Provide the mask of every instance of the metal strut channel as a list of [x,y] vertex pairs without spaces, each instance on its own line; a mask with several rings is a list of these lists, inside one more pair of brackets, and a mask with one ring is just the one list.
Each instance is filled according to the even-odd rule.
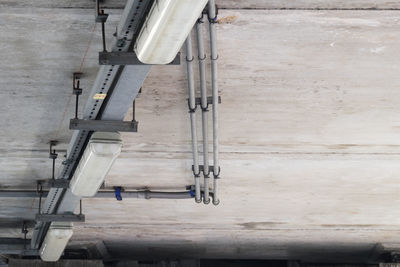
[[135,121],[119,121],[109,120],[111,121],[105,120],[89,120],[71,119],[70,122],[70,129],[75,130],[88,130],[92,131],[115,132],[137,132],[137,124],[139,124]]
[[[150,66],[121,66],[111,65],[109,66],[100,66],[96,79],[84,109],[83,118],[89,120],[97,119],[112,120],[122,120],[130,107],[150,69]],[[154,0],[128,0],[121,18],[116,35],[111,47],[111,51],[128,51],[132,44],[144,20],[145,16]],[[57,188],[53,188],[49,192],[42,210],[43,214],[51,214],[69,212],[73,212],[79,203],[80,198],[72,194],[69,189]],[[67,157],[58,179],[70,179],[73,174],[87,143],[90,132],[86,130],[80,130],[74,132],[69,145]],[[31,243],[31,247],[35,249],[39,247],[46,233],[50,223],[39,222],[36,224]],[[104,100],[94,99],[95,94],[108,94]]]

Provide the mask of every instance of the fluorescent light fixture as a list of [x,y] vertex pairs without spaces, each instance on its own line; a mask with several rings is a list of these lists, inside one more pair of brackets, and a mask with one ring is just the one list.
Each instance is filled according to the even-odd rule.
[[208,1],[209,0],[156,0],[153,4],[139,35],[135,45],[135,53],[140,61],[147,64],[167,64],[171,62],[179,51],[184,42]]
[[95,195],[103,182],[107,174],[121,151],[122,143],[120,134],[116,132],[95,132],[90,139],[80,161],[70,182],[70,190],[75,195],[83,197],[91,197]]
[[41,259],[44,261],[54,262],[59,260],[69,240],[73,236],[72,223],[70,222],[52,222],[46,235],[41,247],[39,251]]

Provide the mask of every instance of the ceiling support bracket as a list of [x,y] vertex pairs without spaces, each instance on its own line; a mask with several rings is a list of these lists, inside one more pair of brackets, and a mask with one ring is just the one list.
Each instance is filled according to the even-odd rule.
[[96,4],[95,9],[96,7],[95,14],[95,22],[101,23],[105,23],[107,21],[108,15],[109,14],[105,14],[103,9],[100,6],[100,0],[96,0]]
[[100,120],[93,120],[75,119],[71,119],[70,122],[69,129],[74,130],[85,130],[92,131],[115,132],[137,132],[138,126],[138,121],[122,121]]
[[100,23],[101,23],[102,29],[102,35],[103,51],[106,52],[106,48],[105,31],[105,23],[107,20],[108,16],[100,6],[99,1],[100,0],[96,0],[95,21],[95,22]]

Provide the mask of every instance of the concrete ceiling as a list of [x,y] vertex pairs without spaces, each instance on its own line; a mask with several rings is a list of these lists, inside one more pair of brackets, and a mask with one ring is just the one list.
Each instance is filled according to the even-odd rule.
[[[75,224],[72,244],[94,243],[102,239],[114,255],[143,257],[147,255],[224,258],[278,258],[315,257],[323,252],[333,257],[340,253],[351,259],[368,259],[373,257],[378,243],[396,248],[400,232],[399,192],[400,126],[400,20],[398,10],[358,10],[363,9],[398,9],[400,4],[392,1],[260,1],[238,1],[220,0],[218,34],[221,107],[221,204],[217,206],[197,204],[192,200],[146,200],[126,199],[122,201],[95,199],[83,200],[87,223]],[[83,106],[98,70],[97,52],[101,50],[100,29],[94,29],[92,0],[68,1],[0,1],[0,47],[1,51],[0,78],[1,97],[0,188],[35,188],[35,180],[51,177],[51,163],[48,157],[48,141],[54,138],[60,142],[57,148],[65,150],[72,133],[68,129],[68,120],[73,117],[73,103],[70,99],[73,72],[78,71],[93,32],[93,39],[82,67]],[[123,134],[124,147],[122,153],[106,179],[106,187],[121,185],[131,188],[170,189],[180,190],[192,183],[189,122],[187,110],[185,65],[177,66],[159,66],[153,68],[143,87],[143,92],[137,102],[138,133]],[[38,199],[0,199],[0,217],[33,219],[38,204]],[[106,1],[111,15],[107,24],[107,36],[111,37],[119,18],[124,1]],[[3,231],[1,236],[21,236],[17,231]],[[62,156],[56,166],[61,166]]]

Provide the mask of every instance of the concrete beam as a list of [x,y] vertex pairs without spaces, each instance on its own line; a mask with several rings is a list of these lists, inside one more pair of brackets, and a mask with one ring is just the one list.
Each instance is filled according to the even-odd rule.
[[217,4],[218,4],[220,8],[229,9],[332,9],[336,10],[357,9],[400,9],[400,3],[396,1],[384,0],[353,0],[349,1],[343,0],[332,0],[328,1],[324,0],[273,0],[268,1],[262,0],[248,0],[244,1],[240,0],[217,0]]
[[[347,9],[400,9],[400,3],[396,1],[384,0],[353,0],[349,1],[343,0],[333,0],[329,1],[323,0],[272,0],[268,1],[262,0],[217,0],[216,2],[220,8],[229,9],[340,9],[338,10]],[[0,7],[15,7],[24,8],[27,6],[39,8],[61,8],[94,9],[94,2],[83,0],[54,1],[50,0],[20,0],[18,1],[7,1],[4,3],[0,3]],[[123,8],[127,0],[106,0],[102,6],[106,9],[123,9]]]

